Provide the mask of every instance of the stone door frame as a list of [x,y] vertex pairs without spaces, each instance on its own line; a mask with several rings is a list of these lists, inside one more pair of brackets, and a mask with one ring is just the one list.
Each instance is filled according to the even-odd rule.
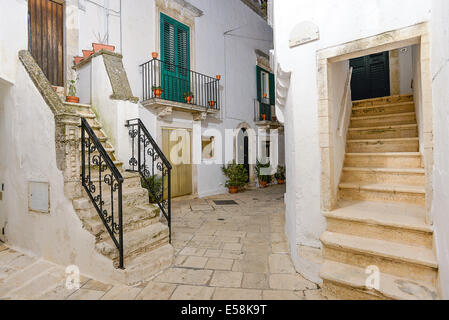
[[330,77],[329,72],[330,64],[375,53],[393,50],[412,45],[420,45],[422,111],[423,117],[423,135],[420,139],[423,143],[426,178],[426,192],[427,222],[431,224],[430,211],[433,196],[432,181],[432,169],[434,161],[433,150],[433,120],[432,97],[432,85],[430,61],[430,39],[427,22],[357,40],[317,51],[317,70],[318,104],[319,129],[321,161],[321,210],[325,212],[333,210],[337,201],[337,195],[334,190],[339,181],[334,181],[334,146],[333,117],[338,116],[333,114],[331,97],[329,93],[330,85]]

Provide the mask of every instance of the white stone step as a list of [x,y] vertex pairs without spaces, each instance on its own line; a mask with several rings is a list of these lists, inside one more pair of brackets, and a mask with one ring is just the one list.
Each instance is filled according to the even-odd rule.
[[[125,232],[136,230],[150,225],[159,222],[160,212],[158,207],[151,205],[147,206],[123,208],[123,223]],[[101,219],[98,214],[87,220],[83,222],[86,229],[100,239],[108,239],[109,235]]]
[[117,280],[130,286],[138,284],[149,279],[153,276],[165,269],[171,266],[174,255],[174,250],[172,246],[167,244],[148,252],[145,252],[138,256],[132,259],[125,259],[125,270],[117,270]]
[[339,187],[340,191],[339,192],[341,199],[348,200],[358,200],[377,201],[394,202],[409,203],[424,206],[425,204],[425,188],[420,186],[383,184],[360,182],[347,182],[345,183],[340,183]]
[[388,126],[378,127],[354,128],[350,128],[348,134],[348,139],[353,140],[381,139],[407,138],[414,138],[418,137],[418,124],[409,124],[407,125]]
[[343,167],[343,174],[341,180],[343,182],[359,182],[359,181],[372,183],[389,184],[400,184],[406,182],[408,185],[425,186],[425,170],[421,168],[391,168],[347,167]]
[[337,296],[341,299],[371,299],[416,300],[436,300],[438,296],[435,288],[427,283],[414,281],[407,278],[403,278],[384,273],[380,273],[379,284],[379,288],[377,289],[371,287],[367,287],[367,279],[368,275],[365,269],[349,265],[326,260],[321,267],[320,275],[323,280],[323,293],[332,296]]
[[382,153],[389,152],[419,152],[419,138],[401,138],[397,139],[378,139],[356,140],[347,140],[347,153],[373,153],[378,152]]
[[345,160],[345,167],[358,167],[389,168],[424,168],[424,164],[422,160],[421,154],[418,152],[400,152],[396,153],[347,153]]
[[359,107],[368,106],[372,106],[389,104],[405,102],[412,102],[413,100],[413,95],[408,94],[410,95],[396,95],[383,97],[353,101],[353,105],[355,108]]
[[369,127],[369,128],[376,127],[380,127],[400,125],[416,124],[416,115],[414,111],[409,113],[404,113],[389,115],[370,116],[356,117],[351,117],[350,128],[354,128]]
[[375,106],[371,106],[353,107],[352,112],[352,116],[367,116],[380,115],[393,114],[402,113],[415,112],[414,101],[406,102],[384,104]]
[[395,203],[371,202],[367,201],[340,201],[335,209],[330,212],[323,213],[327,219],[328,225],[327,230],[331,232],[383,240],[424,247],[429,249],[432,248],[433,238],[433,229],[426,222],[426,215],[425,208],[416,205]]
[[437,278],[438,263],[432,249],[402,244],[394,242],[355,236],[325,231],[321,237],[324,248],[324,259],[365,268],[369,266],[377,266],[382,273],[386,273],[401,277],[406,277],[415,281],[421,281],[435,285]]
[[[132,259],[145,252],[153,250],[161,246],[168,244],[169,231],[167,226],[161,223],[155,223],[143,228],[124,233],[124,257]],[[107,240],[96,244],[97,251],[113,260],[116,264],[119,256],[118,250],[112,240],[111,238]]]

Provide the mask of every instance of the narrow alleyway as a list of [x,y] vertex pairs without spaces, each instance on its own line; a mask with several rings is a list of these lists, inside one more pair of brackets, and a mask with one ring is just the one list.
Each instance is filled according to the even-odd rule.
[[229,194],[209,197],[205,199],[178,199],[173,202],[173,245],[176,251],[174,265],[149,281],[135,287],[115,286],[104,284],[95,280],[82,277],[80,290],[65,290],[65,273],[63,268],[44,261],[28,257],[3,246],[0,247],[0,299],[147,299],[178,300],[191,299],[196,300],[219,299],[247,300],[274,299],[287,300],[322,299],[321,290],[295,272],[293,265],[287,251],[287,245],[284,233],[284,208],[283,197],[285,186],[273,186],[263,190],[252,190],[234,195]]

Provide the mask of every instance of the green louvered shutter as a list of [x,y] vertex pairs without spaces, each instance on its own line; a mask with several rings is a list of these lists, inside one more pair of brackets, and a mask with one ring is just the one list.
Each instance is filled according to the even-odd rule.
[[258,66],[256,66],[256,72],[257,90],[257,99],[260,103],[262,101],[261,96],[262,98],[261,90],[262,92],[261,85],[261,71],[262,69]]
[[190,86],[190,31],[189,27],[161,13],[161,59],[164,63],[162,65],[162,77],[161,81],[164,91],[163,98],[174,101],[184,102],[183,93],[191,91]]
[[270,101],[270,105],[275,105],[275,79],[274,74],[270,73],[269,76],[269,89]]

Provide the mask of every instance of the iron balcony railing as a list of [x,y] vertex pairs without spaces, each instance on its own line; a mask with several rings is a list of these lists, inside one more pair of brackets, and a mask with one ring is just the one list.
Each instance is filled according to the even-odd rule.
[[143,123],[140,119],[128,120],[126,126],[129,131],[129,135],[132,140],[132,155],[129,161],[130,169],[126,171],[139,173],[142,181],[142,186],[148,190],[149,202],[157,204],[168,223],[170,242],[171,244],[171,174],[172,166],[159,147]]
[[144,101],[156,98],[170,101],[190,104],[210,109],[220,110],[221,106],[220,95],[220,84],[219,75],[215,78],[169,63],[157,59],[153,59],[141,65],[140,65],[142,72],[142,100]]
[[82,170],[81,174],[82,184],[85,190],[113,241],[119,252],[119,268],[124,269],[124,261],[123,220],[122,189],[124,180],[120,172],[105,150],[98,138],[85,118],[81,118],[81,154]]
[[275,112],[275,107],[272,105],[270,105],[270,100],[267,98],[261,98],[260,102],[258,99],[254,99],[254,120],[255,122],[266,121],[273,122],[277,121],[276,115]]

